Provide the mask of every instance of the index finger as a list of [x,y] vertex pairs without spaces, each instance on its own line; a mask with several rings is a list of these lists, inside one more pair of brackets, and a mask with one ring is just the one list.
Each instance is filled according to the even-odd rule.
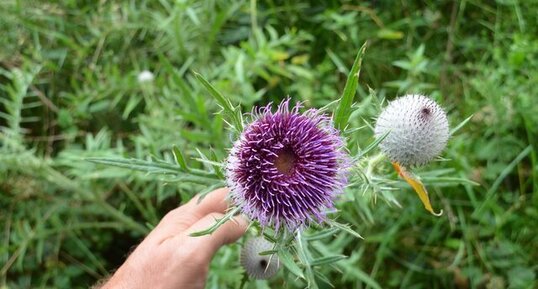
[[161,241],[175,235],[190,227],[203,217],[211,213],[224,213],[228,206],[226,199],[229,192],[229,188],[220,188],[210,193],[202,199],[200,199],[200,195],[193,197],[188,203],[168,212],[151,234],[153,239],[154,238],[160,239],[160,243]]

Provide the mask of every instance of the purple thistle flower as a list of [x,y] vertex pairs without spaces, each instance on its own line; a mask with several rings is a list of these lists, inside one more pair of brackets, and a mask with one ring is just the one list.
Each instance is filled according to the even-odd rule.
[[289,98],[280,104],[276,112],[271,112],[271,105],[253,110],[253,121],[248,125],[234,145],[228,158],[226,169],[228,185],[231,189],[231,197],[233,202],[242,208],[242,212],[253,220],[257,220],[263,227],[273,225],[277,231],[283,225],[290,231],[314,221],[323,223],[327,211],[334,208],[333,200],[342,191],[347,182],[347,173],[350,163],[348,155],[344,149],[344,142],[339,133],[332,125],[330,118],[314,109],[308,110],[302,114],[299,113],[300,103],[289,110]]

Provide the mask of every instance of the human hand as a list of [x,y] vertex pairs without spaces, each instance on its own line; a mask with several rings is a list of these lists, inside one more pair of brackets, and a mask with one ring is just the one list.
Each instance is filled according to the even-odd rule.
[[227,206],[225,198],[229,191],[226,187],[210,192],[198,205],[199,196],[195,197],[186,204],[169,212],[154,229],[133,252],[125,262],[100,289],[125,288],[160,288],[164,289],[191,288],[204,288],[210,261],[215,253],[222,245],[234,242],[243,235],[247,227],[247,223],[242,217],[235,217],[233,221],[229,221],[220,227],[212,234],[199,237],[190,237],[191,233],[206,229],[214,224],[216,218],[222,218]]

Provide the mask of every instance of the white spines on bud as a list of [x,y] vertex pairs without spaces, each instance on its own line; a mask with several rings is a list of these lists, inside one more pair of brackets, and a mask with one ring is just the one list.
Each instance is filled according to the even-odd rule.
[[268,251],[273,249],[272,244],[262,237],[256,237],[248,240],[245,244],[241,252],[241,263],[250,277],[258,279],[268,279],[274,276],[278,272],[279,266],[279,259],[277,255],[260,255],[261,252]]
[[433,100],[423,95],[406,95],[396,99],[388,104],[376,121],[375,132],[376,138],[380,137],[389,132],[387,136],[379,145],[381,151],[387,155],[391,161],[407,167],[424,165],[440,154],[445,147],[449,137],[449,126],[446,114],[442,108]]

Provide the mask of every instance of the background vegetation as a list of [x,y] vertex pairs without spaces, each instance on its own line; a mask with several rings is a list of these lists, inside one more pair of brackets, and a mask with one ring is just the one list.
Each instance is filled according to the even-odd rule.
[[[379,188],[352,186],[340,206],[341,216],[366,238],[363,242],[342,234],[312,243],[316,250],[349,255],[333,267],[319,268],[336,288],[536,288],[538,249],[538,164],[536,152],[538,140],[538,39],[537,1],[364,1],[242,1],[238,0],[42,1],[4,0],[0,2],[0,206],[0,288],[86,288],[122,263],[127,253],[164,214],[197,193],[218,186],[219,182],[199,184],[90,163],[84,158],[116,156],[172,160],[172,146],[181,147],[191,166],[207,169],[193,159],[203,154],[222,161],[231,142],[217,105],[191,72],[199,72],[246,112],[254,105],[277,101],[287,96],[316,108],[338,99],[357,51],[365,41],[369,40],[356,97],[357,105],[349,122],[352,127],[366,126],[350,137],[350,150],[371,144],[373,133],[369,126],[378,111],[377,98],[391,99],[406,92],[423,92],[435,98],[447,109],[452,127],[474,113],[474,118],[451,139],[442,160],[419,171],[431,192],[435,207],[444,209],[445,215],[437,219],[426,212],[414,194],[394,174],[386,162],[375,169],[403,189],[392,192],[392,202]],[[243,275],[237,258],[238,244],[222,249],[212,265],[208,288],[237,288]],[[249,283],[249,287],[302,288],[303,282],[283,273],[269,282]],[[145,69],[156,75],[152,81],[138,81],[137,76]],[[480,185],[465,182],[455,186],[454,178],[468,178]]]

